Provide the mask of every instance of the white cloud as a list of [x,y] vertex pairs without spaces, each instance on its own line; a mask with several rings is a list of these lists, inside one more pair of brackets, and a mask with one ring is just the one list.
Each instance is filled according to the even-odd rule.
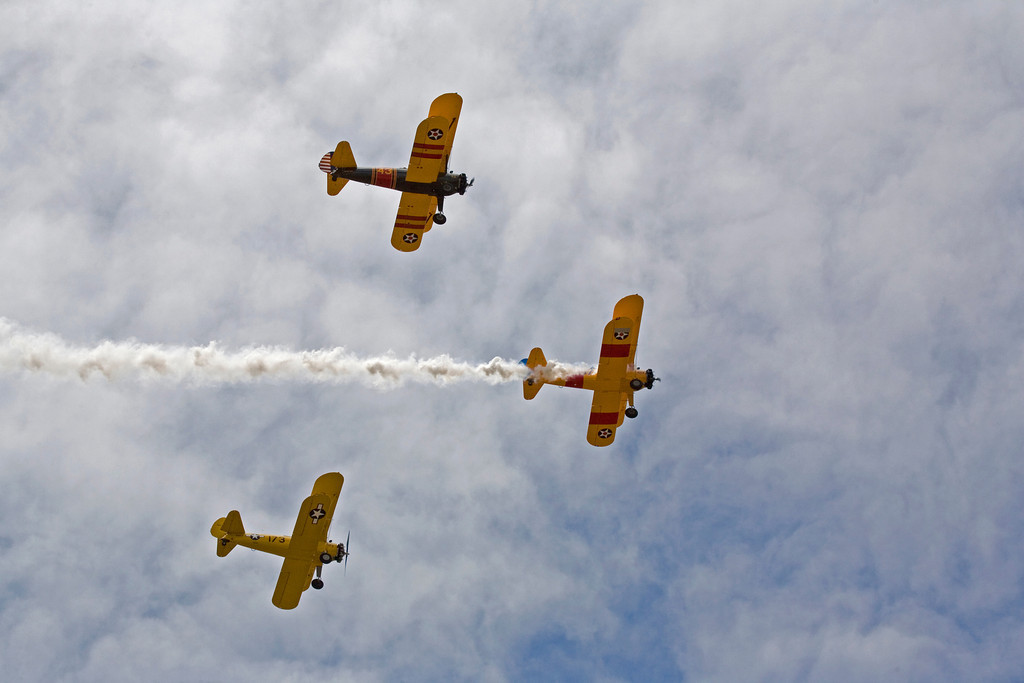
[[[551,388],[525,403],[517,385],[415,386],[384,393],[353,386],[210,386],[64,381],[21,372],[0,377],[0,660],[21,679],[251,678],[440,679],[1013,679],[1021,676],[1021,379],[1021,32],[1024,14],[1012,4],[903,3],[825,6],[795,0],[784,4],[647,2],[498,4],[320,3],[302,8],[190,3],[168,8],[7,3],[0,10],[0,317],[82,347],[128,339],[170,346],[349,348],[355,353],[519,359],[537,344],[557,359],[596,363],[600,332],[617,298],[639,291],[646,303],[638,360],[663,378],[607,450],[584,443],[589,394]],[[404,165],[413,129],[434,96],[452,90],[466,98],[452,164],[478,180],[413,256],[395,253],[388,243],[396,195],[355,185],[329,198],[316,161],[343,138],[365,165]],[[328,566],[324,591],[307,593],[293,614],[270,605],[278,561],[242,551],[217,559],[209,524],[237,508],[250,528],[286,532],[316,475],[337,469],[347,476],[332,535],[353,534],[348,575]]]

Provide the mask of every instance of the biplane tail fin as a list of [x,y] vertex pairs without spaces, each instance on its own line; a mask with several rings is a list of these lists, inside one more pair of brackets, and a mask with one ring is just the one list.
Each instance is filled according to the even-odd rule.
[[[530,400],[535,397],[544,383],[543,378],[537,373],[532,373],[523,383],[523,391],[525,400]],[[547,362],[542,350],[536,346],[530,353],[528,358],[523,361],[526,366],[532,371],[536,368],[546,366]]]
[[354,169],[357,165],[349,143],[341,140],[333,152],[326,153],[322,158],[319,165],[320,169],[328,175],[328,194],[332,196],[337,195],[348,182],[348,178],[336,178],[334,174],[335,169]]
[[236,543],[233,537],[246,534],[238,510],[231,510],[228,515],[217,520],[211,527],[211,533],[217,540],[217,555],[221,557],[225,556],[235,547]]

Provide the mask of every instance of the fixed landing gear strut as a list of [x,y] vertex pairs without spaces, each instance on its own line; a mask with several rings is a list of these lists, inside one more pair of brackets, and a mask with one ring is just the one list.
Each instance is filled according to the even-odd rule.
[[438,225],[442,225],[447,221],[446,217],[443,212],[444,195],[439,195],[437,198],[438,201],[437,210],[433,216],[433,222]]

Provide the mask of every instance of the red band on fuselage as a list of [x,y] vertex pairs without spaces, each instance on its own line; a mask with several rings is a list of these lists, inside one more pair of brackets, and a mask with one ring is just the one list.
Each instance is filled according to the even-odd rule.
[[578,388],[582,388],[583,384],[584,374],[578,374],[576,375],[572,375],[565,378],[565,386],[569,387]]
[[590,416],[589,424],[594,425],[615,425],[618,423],[619,415],[617,412],[609,413],[601,413],[593,412]]
[[394,189],[396,182],[396,178],[395,169],[391,168],[374,168],[372,171],[371,184],[378,186]]
[[615,344],[602,344],[601,349],[600,356],[604,358],[610,358],[629,357],[630,344],[613,343]]

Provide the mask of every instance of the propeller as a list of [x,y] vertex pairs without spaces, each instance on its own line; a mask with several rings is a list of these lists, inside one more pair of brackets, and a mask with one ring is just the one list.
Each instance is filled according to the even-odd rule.
[[[343,573],[347,575],[347,564],[349,552],[350,530],[347,535],[346,540],[344,547],[344,568]],[[341,557],[339,554],[339,561]]]

